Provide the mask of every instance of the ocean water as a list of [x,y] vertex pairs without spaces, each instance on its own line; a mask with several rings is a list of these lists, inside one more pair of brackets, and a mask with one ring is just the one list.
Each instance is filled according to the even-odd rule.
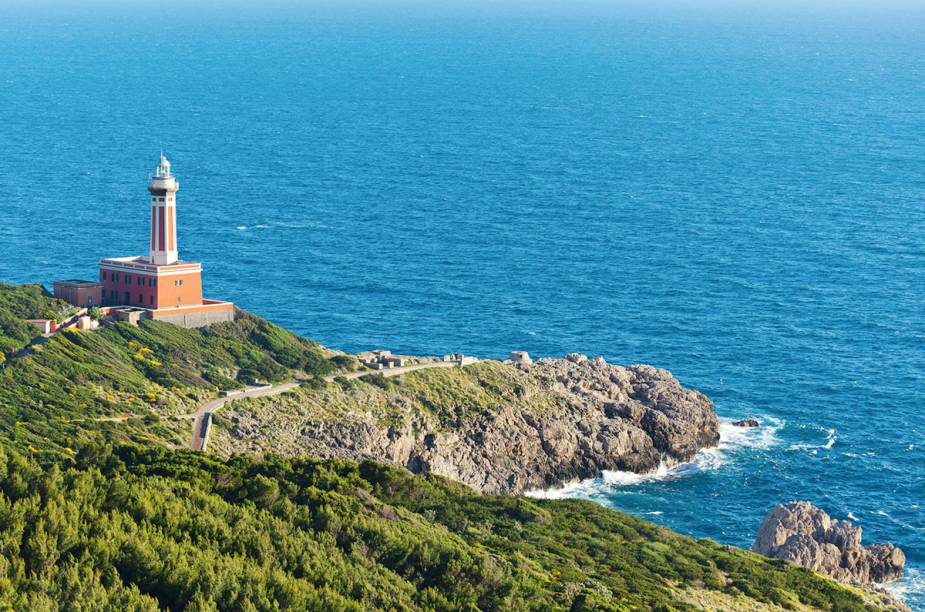
[[712,397],[724,420],[758,415],[764,426],[749,432],[724,425],[722,443],[686,465],[643,476],[616,473],[545,494],[585,497],[695,535],[748,547],[765,513],[776,503],[803,498],[863,526],[865,542],[892,540],[907,553],[910,577],[893,585],[917,609],[925,609],[925,70],[925,12],[921,9],[673,9],[657,3],[647,9],[598,5],[574,12],[494,8],[438,10],[421,6],[224,10],[163,4],[142,9],[9,7],[0,26],[0,194],[0,278],[11,283],[94,276],[99,257],[143,254],[148,234],[146,180],[163,148],[179,176],[180,255],[203,262],[207,295],[227,299],[333,347],[350,350],[380,347],[408,353],[462,353],[500,357],[515,349],[546,357],[577,351],[621,363],[655,363]]

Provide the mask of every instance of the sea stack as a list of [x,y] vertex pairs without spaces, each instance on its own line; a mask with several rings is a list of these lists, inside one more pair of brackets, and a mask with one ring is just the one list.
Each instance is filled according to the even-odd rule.
[[766,516],[760,528],[752,550],[764,555],[792,562],[841,582],[867,584],[884,582],[900,578],[903,574],[905,556],[902,550],[889,543],[871,545],[862,548],[862,528],[853,526],[848,520],[833,520],[827,513],[807,501],[792,501],[785,505],[776,505]]

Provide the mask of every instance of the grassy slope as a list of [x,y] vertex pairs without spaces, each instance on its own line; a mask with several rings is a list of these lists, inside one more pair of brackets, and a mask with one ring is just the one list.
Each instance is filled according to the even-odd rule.
[[41,318],[63,320],[74,308],[65,302],[52,298],[44,288],[39,285],[14,286],[0,283],[0,364],[4,359],[4,354],[18,350],[27,345],[39,333],[37,328],[24,322],[23,319],[37,319]]
[[[186,330],[150,321],[137,328],[119,324],[96,332],[59,334],[27,356],[11,360],[0,375],[0,603],[15,609],[53,609],[79,602],[87,609],[209,609],[215,601],[230,609],[274,608],[382,609],[535,608],[670,609],[687,607],[686,586],[727,598],[844,610],[863,609],[859,595],[811,573],[704,540],[696,541],[588,502],[478,496],[462,486],[370,463],[235,457],[226,461],[158,446],[173,433],[160,416],[180,412],[241,374],[280,379],[293,368],[318,376],[346,365],[343,358],[245,313],[237,321],[201,330]],[[489,368],[473,379],[443,381],[441,370],[406,379],[422,408],[434,412],[449,426],[459,404],[475,410],[500,393],[522,397],[517,385]],[[100,423],[87,417],[130,413],[145,416],[129,423]],[[6,308],[8,318],[22,317],[24,311]]]
[[[237,400],[216,414],[216,427],[212,435],[211,447],[221,452],[256,451],[273,451],[289,455],[299,455],[310,451],[301,435],[300,422],[329,421],[368,415],[382,426],[430,423],[433,430],[453,430],[467,419],[497,412],[501,406],[511,406],[536,413],[558,410],[564,400],[518,368],[494,360],[458,368],[436,368],[407,373],[397,377],[370,376],[357,380],[342,380],[324,384],[305,385],[296,391],[276,396]],[[257,424],[246,439],[236,439],[232,433],[235,417]]]
[[[122,323],[91,332],[62,331],[41,344],[33,345],[25,356],[14,357],[15,350],[6,351],[6,366],[0,370],[0,437],[29,452],[60,454],[82,441],[101,434],[108,438],[183,443],[190,427],[188,420],[169,418],[193,411],[205,398],[213,396],[220,389],[242,386],[240,380],[255,378],[277,382],[291,377],[293,370],[309,376],[323,376],[349,364],[349,360],[254,316],[239,311],[236,320],[199,330],[184,329],[162,322],[144,321],[137,327]],[[19,320],[43,308],[55,308],[58,302],[29,287],[0,286],[0,311],[7,320]],[[138,417],[124,424],[94,420],[104,416],[131,415]]]

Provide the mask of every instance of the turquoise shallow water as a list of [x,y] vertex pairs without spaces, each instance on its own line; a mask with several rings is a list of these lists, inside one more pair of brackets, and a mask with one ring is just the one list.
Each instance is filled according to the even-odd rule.
[[179,201],[181,254],[204,263],[207,294],[228,299],[331,346],[352,350],[379,347],[414,353],[462,352],[495,357],[516,349],[552,356],[575,350],[625,363],[653,362],[710,395],[725,418],[759,415],[766,427],[746,433],[725,427],[723,444],[688,465],[646,479],[616,473],[566,490],[699,536],[749,546],[763,514],[775,503],[799,497],[861,522],[867,541],[891,540],[906,549],[912,576],[898,585],[916,608],[925,609],[925,424],[925,15],[689,14],[603,10],[581,15],[394,12],[222,14],[213,11],[51,12],[12,10],[0,27],[0,187],[5,215],[0,228],[0,279],[21,282],[93,275],[97,258],[142,253],[147,240],[146,178],[164,147],[182,183]]

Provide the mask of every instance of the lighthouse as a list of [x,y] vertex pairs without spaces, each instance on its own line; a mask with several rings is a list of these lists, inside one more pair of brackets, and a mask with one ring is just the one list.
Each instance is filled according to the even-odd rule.
[[202,294],[201,263],[180,260],[178,255],[176,197],[180,186],[165,155],[161,153],[158,165],[148,183],[150,198],[150,242],[148,255],[100,259],[99,282],[102,304],[116,313],[134,312],[146,318],[164,321],[187,327],[197,327],[234,319],[234,304],[225,301],[205,299]]
[[171,171],[170,161],[161,152],[159,163],[148,185],[148,190],[151,195],[151,229],[150,262],[155,265],[170,265],[178,262],[176,211],[176,194],[180,186]]

